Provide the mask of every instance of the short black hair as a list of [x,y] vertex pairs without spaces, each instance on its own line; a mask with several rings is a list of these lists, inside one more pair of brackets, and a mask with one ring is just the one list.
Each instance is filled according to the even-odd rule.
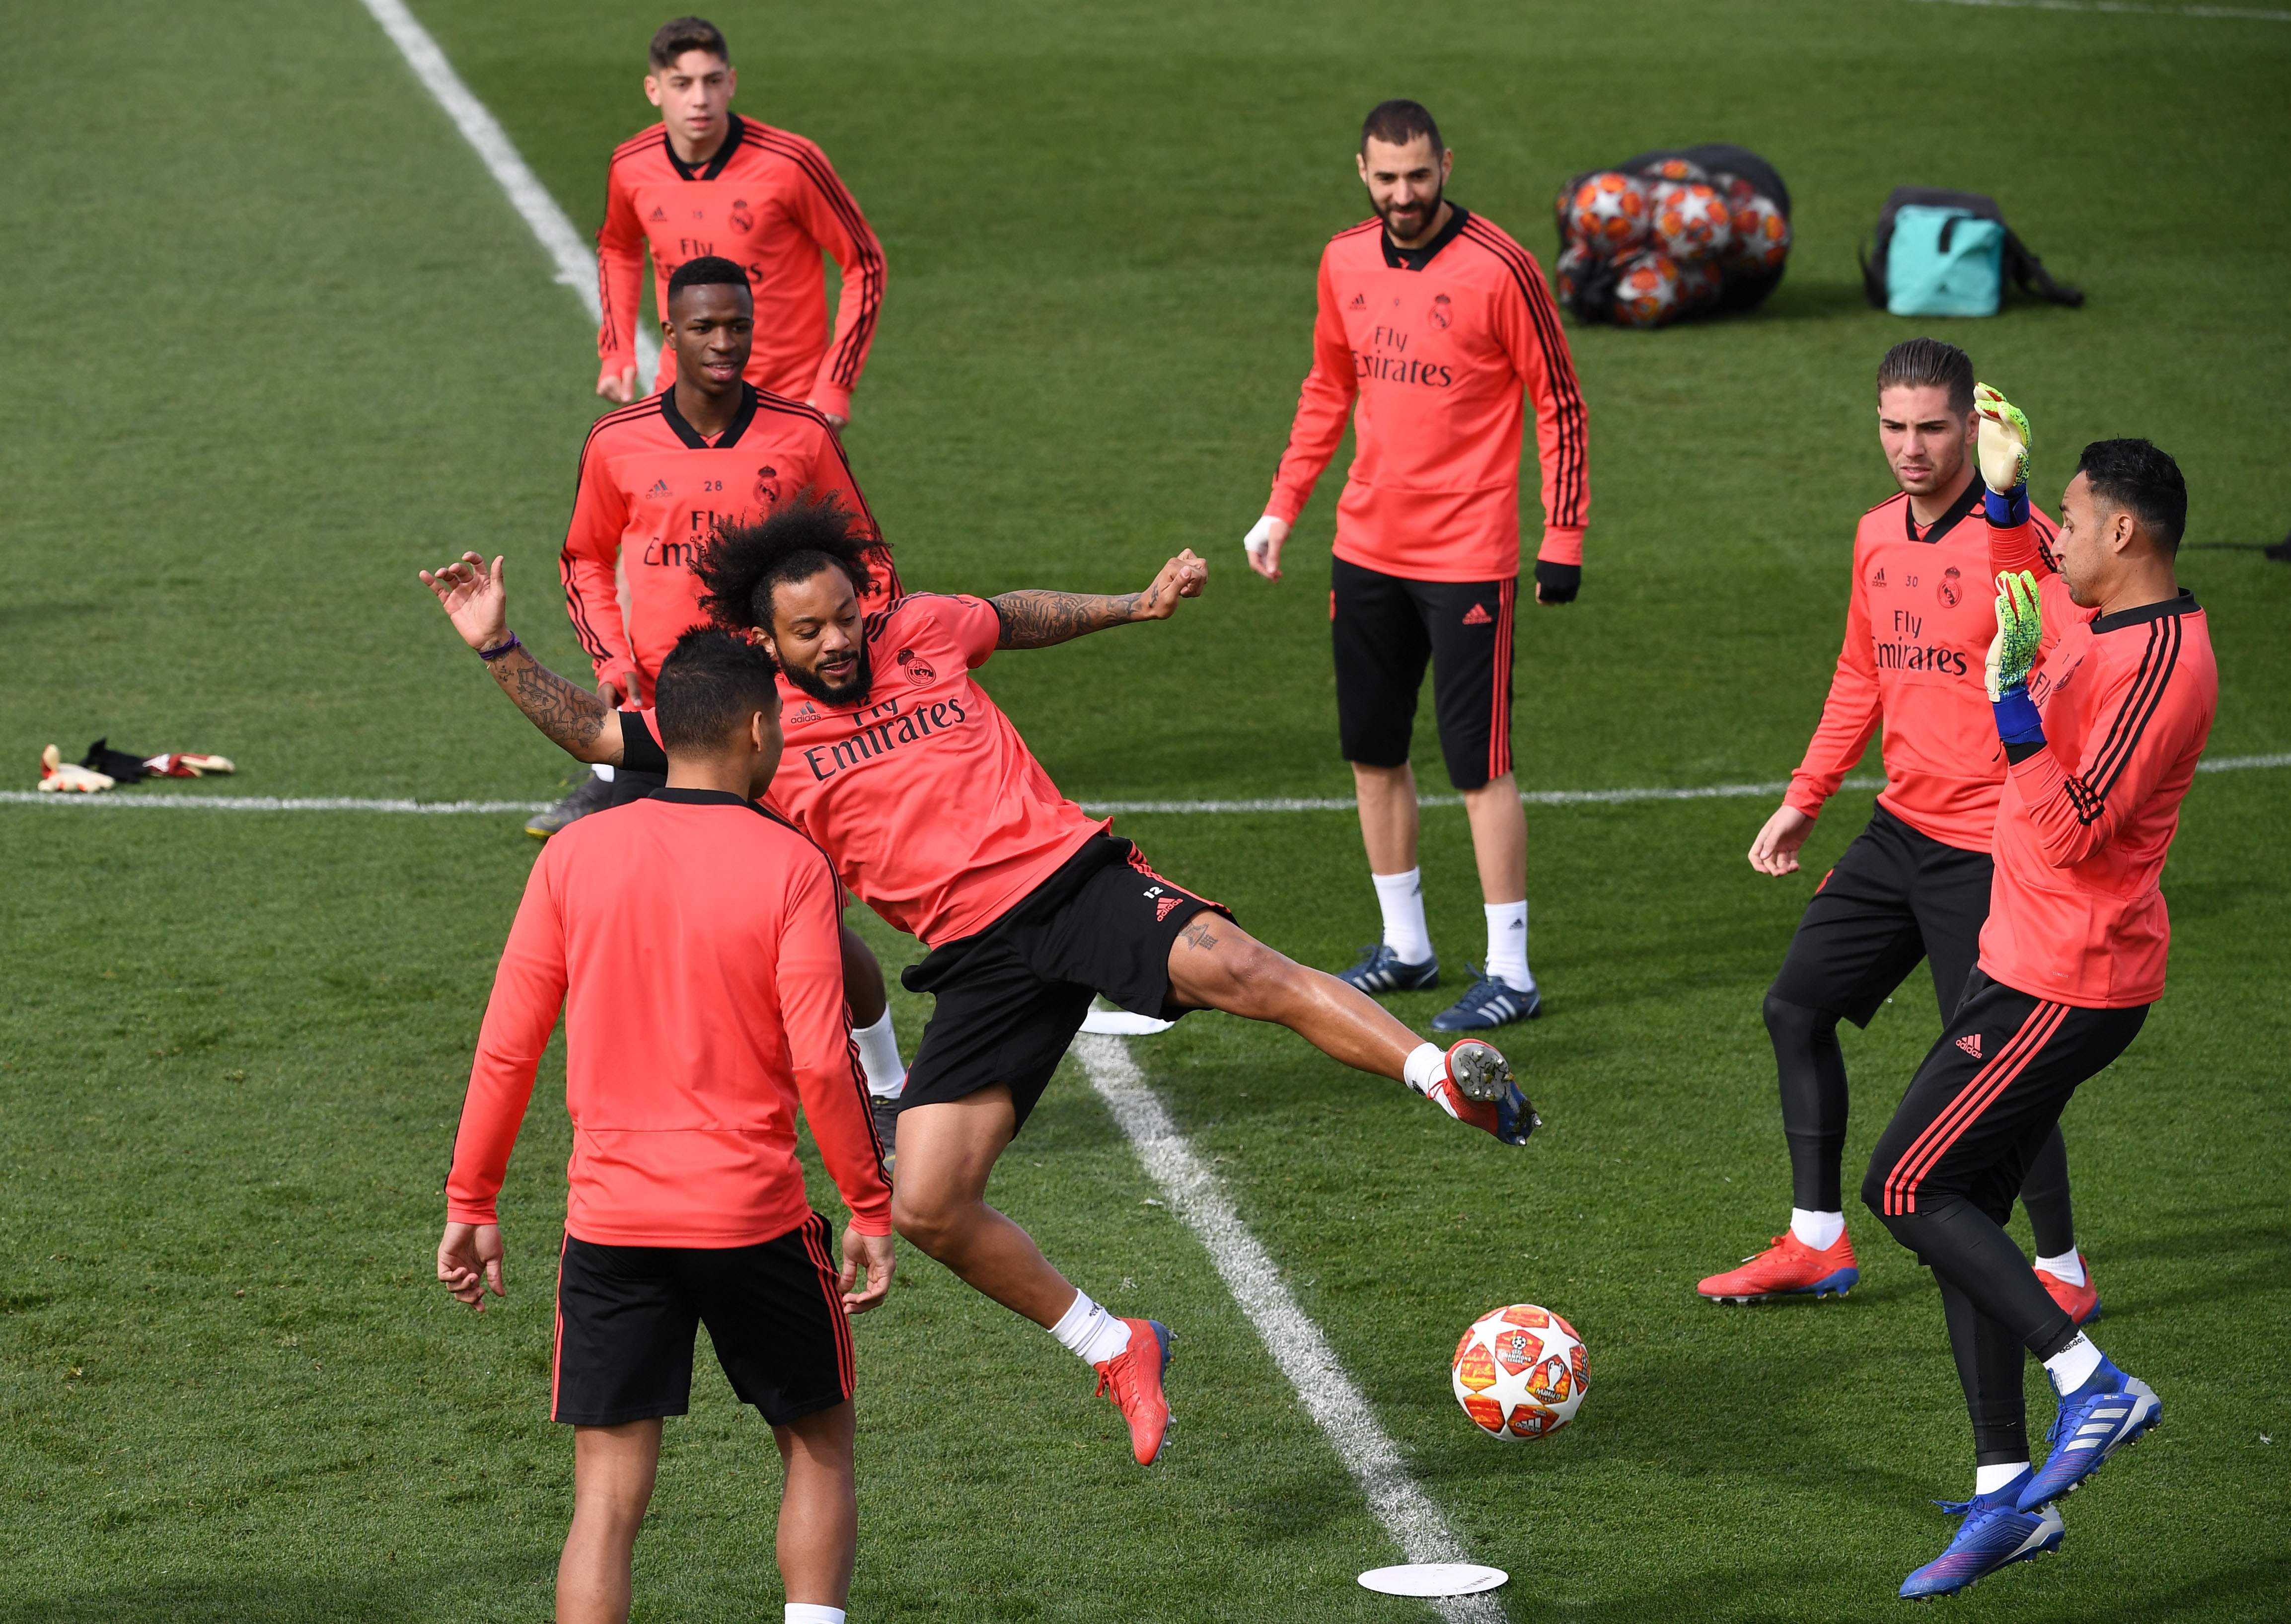
[[703,255],[684,262],[671,276],[667,297],[672,302],[677,294],[689,287],[711,285],[736,285],[752,294],[746,271],[731,259],[714,255]]
[[2184,478],[2174,459],[2145,438],[2118,438],[2089,443],[2082,452],[2076,471],[2087,477],[2093,495],[2109,506],[2131,512],[2167,554],[2176,555],[2184,530],[2188,501]]
[[744,639],[717,629],[694,626],[684,632],[662,663],[655,685],[655,718],[663,747],[671,751],[705,751],[720,747],[757,712],[776,712],[779,704],[776,667],[763,651]]
[[737,630],[771,630],[773,588],[808,580],[827,568],[840,569],[864,597],[872,579],[865,555],[877,543],[833,496],[819,497],[808,488],[761,521],[722,527],[703,545],[694,568],[704,590],[700,604],[717,626]]
[[683,54],[695,50],[710,52],[729,66],[728,48],[723,35],[711,22],[695,16],[687,16],[671,20],[656,31],[648,47],[648,62],[656,70],[669,68]]
[[1388,145],[1405,146],[1421,137],[1429,137],[1435,163],[1445,149],[1435,119],[1421,103],[1408,100],[1387,100],[1371,110],[1362,125],[1360,152],[1364,157],[1367,142],[1371,137]]
[[1972,360],[1964,350],[1932,337],[1919,337],[1898,343],[1886,352],[1877,371],[1877,386],[1879,396],[1891,388],[1939,387],[1946,390],[1949,411],[1959,416],[1969,416],[1973,411],[1975,378]]

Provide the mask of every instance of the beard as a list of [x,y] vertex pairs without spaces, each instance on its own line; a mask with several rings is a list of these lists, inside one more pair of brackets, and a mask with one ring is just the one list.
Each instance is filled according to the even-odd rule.
[[1396,205],[1376,205],[1376,210],[1387,233],[1396,240],[1404,237],[1412,238],[1422,234],[1438,216],[1444,195],[1444,186],[1427,199],[1410,205],[1408,213],[1403,213]]
[[864,701],[872,687],[872,666],[868,647],[864,642],[858,646],[853,674],[841,684],[832,684],[821,679],[815,671],[803,670],[789,663],[783,667],[790,681],[799,689],[822,704],[836,707],[853,706]]

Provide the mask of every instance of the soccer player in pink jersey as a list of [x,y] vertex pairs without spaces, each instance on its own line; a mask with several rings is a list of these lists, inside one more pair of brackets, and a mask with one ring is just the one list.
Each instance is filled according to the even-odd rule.
[[1526,824],[1514,775],[1510,737],[1514,625],[1519,573],[1519,466],[1527,406],[1533,407],[1545,517],[1535,573],[1536,602],[1564,605],[1578,594],[1588,502],[1585,408],[1556,309],[1538,262],[1499,229],[1443,196],[1453,161],[1428,110],[1411,100],[1379,105],[1363,124],[1356,164],[1376,214],[1333,237],[1321,258],[1313,361],[1265,513],[1244,540],[1253,568],[1278,582],[1283,545],[1351,418],[1357,449],[1338,508],[1330,595],[1341,748],[1355,774],[1363,833],[1384,923],[1383,936],[1343,977],[1369,993],[1436,986],[1440,970],[1426,922],[1418,856],[1419,811],[1409,746],[1427,660],[1443,752],[1472,828],[1487,928],[1486,963],[1465,994],[1433,1021],[1438,1031],[1483,1030],[1538,1016],[1541,999],[1527,960]]
[[[744,374],[755,388],[809,405],[840,430],[847,422],[880,310],[886,275],[882,246],[822,149],[802,136],[731,112],[738,78],[722,33],[704,19],[686,16],[663,26],[651,41],[644,90],[663,120],[621,144],[609,163],[607,213],[599,237],[600,395],[626,405],[639,397],[635,340],[645,256],[654,264],[656,305],[665,315],[670,278],[685,261],[711,254],[732,259],[744,268],[755,298],[755,342]],[[822,254],[834,259],[844,278],[831,336]],[[663,348],[655,392],[674,381],[679,358]]]
[[[868,542],[832,503],[791,503],[760,523],[720,531],[698,566],[716,621],[752,636],[781,666],[786,748],[767,803],[821,843],[851,892],[932,950],[903,980],[936,1001],[902,1098],[893,1218],[901,1234],[985,1294],[1041,1325],[1097,1371],[1125,1416],[1138,1461],[1156,1459],[1170,1417],[1162,1383],[1170,1339],[1158,1322],[1113,1317],[1055,1270],[1025,1232],[984,1202],[993,1164],[1021,1129],[1098,993],[1135,1013],[1170,1020],[1203,1007],[1283,1025],[1347,1065],[1403,1081],[1453,1117],[1512,1145],[1523,1145],[1538,1122],[1499,1050],[1468,1038],[1443,1053],[1345,981],[1298,965],[1248,936],[1224,908],[1157,874],[1134,846],[1064,797],[972,673],[999,649],[1044,647],[1125,623],[1163,619],[1206,583],[1207,567],[1189,551],[1170,560],[1144,591],[1113,597],[1024,591],[982,598],[913,593],[864,613]],[[499,566],[470,555],[424,580],[527,719],[577,758],[647,768],[661,750],[647,712],[620,711],[536,663],[509,631]]]

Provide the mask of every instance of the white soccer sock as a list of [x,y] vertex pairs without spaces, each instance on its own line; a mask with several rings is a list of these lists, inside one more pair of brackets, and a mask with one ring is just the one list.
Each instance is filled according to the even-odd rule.
[[1092,1366],[1113,1358],[1126,1350],[1131,1336],[1129,1326],[1078,1290],[1073,1302],[1049,1331],[1059,1343]]
[[2066,1254],[2056,1257],[2038,1257],[2035,1267],[2056,1277],[2071,1285],[2081,1287],[2086,1283],[2086,1271],[2079,1255],[2072,1247]]
[[2024,1459],[2020,1462],[1979,1466],[1976,1469],[1975,1498],[1990,1495],[2004,1488],[2030,1469],[2030,1462]]
[[2064,1349],[2043,1362],[2058,1394],[2064,1395],[2074,1392],[2088,1379],[2102,1361],[2102,1352],[2080,1331]]
[[1425,1041],[1411,1050],[1403,1062],[1403,1082],[1412,1090],[1421,1095],[1428,1095],[1436,1085],[1446,1078],[1446,1051],[1435,1044]]
[[615,776],[615,769],[613,765],[600,762],[591,764],[593,776],[607,783],[613,782]]
[[883,1014],[870,1026],[854,1029],[853,1036],[858,1047],[871,1094],[879,1097],[897,1097],[903,1091],[906,1076],[896,1039],[891,1011],[887,1003]]
[[1371,874],[1383,918],[1383,941],[1405,964],[1421,964],[1434,956],[1426,918],[1419,868],[1413,868],[1401,874]]
[[1515,903],[1483,905],[1487,929],[1487,944],[1484,973],[1518,992],[1532,991],[1535,985],[1527,958],[1527,903],[1523,900]]
[[1818,1251],[1829,1250],[1845,1232],[1845,1221],[1842,1212],[1827,1212],[1792,1208],[1790,1229],[1800,1242]]
[[847,1613],[845,1609],[815,1604],[788,1603],[784,1604],[784,1624],[846,1624]]

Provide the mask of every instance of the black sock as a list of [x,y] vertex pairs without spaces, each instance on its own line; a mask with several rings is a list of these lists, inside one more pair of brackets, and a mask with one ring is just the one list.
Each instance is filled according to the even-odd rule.
[[2040,1257],[2061,1257],[2075,1250],[2068,1161],[2062,1136],[2057,1123],[2030,1164],[2021,1191],[2021,1201],[2030,1222],[2037,1253]]

